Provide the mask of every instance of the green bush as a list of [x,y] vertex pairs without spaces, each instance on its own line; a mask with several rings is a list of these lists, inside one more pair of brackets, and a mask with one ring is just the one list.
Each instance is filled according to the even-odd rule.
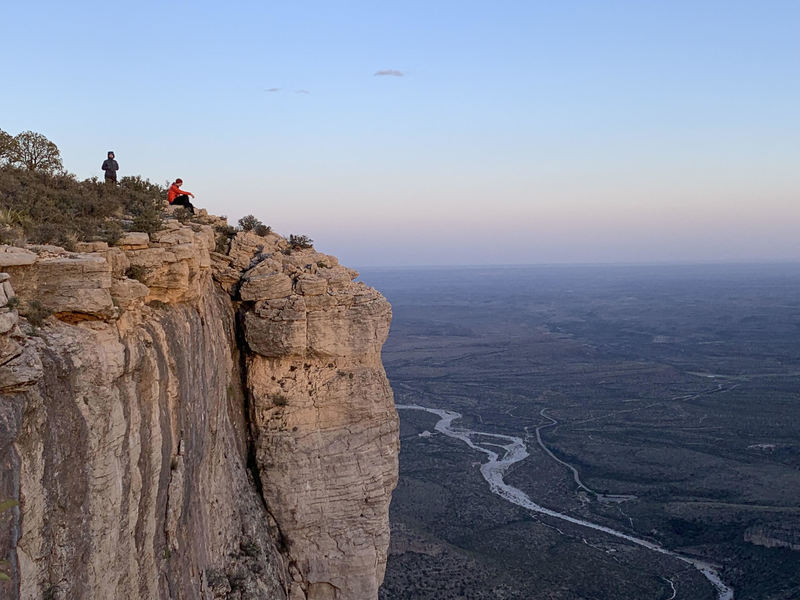
[[166,193],[165,189],[138,176],[133,177],[123,177],[115,191],[116,193],[121,195],[123,210],[133,216],[132,230],[153,233],[163,228],[163,210]]
[[139,215],[136,215],[133,220],[131,226],[131,231],[144,232],[151,234],[163,229],[163,220],[160,214],[156,215],[148,214],[143,214]]
[[130,194],[138,194],[143,196],[159,198],[165,200],[166,196],[167,188],[154,183],[137,175],[138,176],[126,176],[121,178],[118,186]]
[[29,225],[30,219],[23,211],[7,208],[5,209],[0,209],[0,227],[13,227]]
[[215,252],[222,254],[227,254],[229,247],[230,237],[218,234],[215,240]]
[[128,214],[133,230],[151,233],[162,229],[162,209],[165,190],[139,177],[123,177],[118,186],[106,186],[95,178],[79,181],[72,174],[60,173],[54,174],[30,170],[10,165],[0,166],[0,236],[4,241],[25,240],[37,243],[73,244],[77,241],[116,241],[122,233],[122,219]]
[[124,231],[122,225],[119,221],[111,219],[107,219],[102,227],[100,235],[102,241],[104,241],[111,246],[116,244],[121,238]]
[[42,306],[40,302],[36,300],[33,300],[26,303],[19,312],[21,316],[25,317],[32,326],[37,328],[41,326],[46,318],[52,314],[52,311]]
[[263,225],[261,221],[252,215],[248,215],[238,220],[238,224],[242,231],[248,232],[254,230],[258,225]]
[[188,208],[181,206],[173,212],[173,217],[183,224],[185,224],[192,220],[194,216]]
[[146,269],[139,265],[131,265],[125,272],[125,277],[136,280],[141,283],[145,283]]
[[247,232],[252,232],[262,237],[268,235],[271,231],[271,227],[263,224],[259,219],[252,215],[248,215],[238,220],[239,230]]
[[312,248],[313,240],[309,237],[305,235],[300,235],[290,234],[289,241],[290,247],[293,249],[303,249]]
[[233,226],[227,225],[219,225],[215,226],[216,235],[215,244],[215,251],[222,254],[227,254],[231,238],[236,235],[236,230]]

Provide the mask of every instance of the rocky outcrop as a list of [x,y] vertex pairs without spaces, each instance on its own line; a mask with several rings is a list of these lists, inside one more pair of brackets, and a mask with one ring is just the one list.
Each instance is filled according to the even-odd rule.
[[397,478],[398,426],[389,386],[380,361],[380,350],[388,334],[391,312],[388,302],[376,291],[353,281],[358,273],[339,265],[334,257],[301,248],[286,254],[284,240],[273,238],[250,258],[244,248],[252,248],[258,236],[240,235],[234,240],[229,267],[244,270],[239,291],[245,338],[250,351],[246,369],[254,449],[264,498],[285,535],[292,582],[289,598],[321,600],[331,598],[375,598],[384,574],[388,544],[388,503]]
[[81,244],[74,253],[55,247],[0,248],[0,305],[0,498],[20,502],[0,516],[0,543],[8,552],[10,582],[0,584],[2,598],[214,598],[375,599],[387,560],[389,499],[397,478],[397,417],[379,355],[392,317],[388,302],[333,257],[290,246],[281,236],[238,233],[225,253],[215,253],[215,231],[209,226],[168,221],[166,229],[155,234],[128,233],[112,248],[103,243]]

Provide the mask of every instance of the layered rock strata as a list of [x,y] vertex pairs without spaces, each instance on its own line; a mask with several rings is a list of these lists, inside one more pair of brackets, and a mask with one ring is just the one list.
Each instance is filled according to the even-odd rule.
[[0,516],[0,543],[6,554],[11,582],[0,583],[2,598],[214,598],[375,599],[387,560],[389,499],[397,477],[397,418],[379,355],[391,319],[390,305],[376,292],[353,280],[357,274],[312,249],[293,249],[278,235],[237,234],[226,253],[215,253],[215,231],[209,226],[168,221],[166,229],[153,235],[127,233],[114,248],[101,243],[83,244],[73,253],[54,246],[0,249],[0,344],[0,498],[19,501]]
[[380,350],[388,334],[391,312],[388,302],[376,291],[353,281],[357,273],[338,264],[337,258],[307,249],[286,253],[285,240],[272,236],[266,244],[255,235],[242,234],[234,240],[223,270],[244,271],[238,285],[244,334],[249,350],[246,369],[254,449],[265,500],[285,535],[292,580],[290,599],[375,598],[383,578],[388,548],[388,501],[397,480],[398,424],[389,386],[380,361]]

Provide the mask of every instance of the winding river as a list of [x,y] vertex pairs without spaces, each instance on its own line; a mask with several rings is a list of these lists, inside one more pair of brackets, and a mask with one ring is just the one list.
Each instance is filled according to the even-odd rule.
[[[440,417],[434,429],[447,436],[460,440],[472,449],[487,455],[488,461],[481,464],[480,472],[489,485],[491,492],[512,503],[528,510],[608,534],[658,553],[666,555],[688,564],[700,571],[715,588],[719,600],[732,600],[735,592],[722,581],[716,567],[708,562],[672,551],[656,543],[630,535],[602,525],[567,515],[539,505],[521,490],[506,483],[503,478],[505,472],[512,465],[528,457],[527,448],[521,438],[507,435],[475,431],[463,428],[453,427],[453,422],[463,416],[459,413],[447,410],[430,408],[417,405],[397,405],[396,409],[425,411]],[[502,456],[491,448],[502,448]]]

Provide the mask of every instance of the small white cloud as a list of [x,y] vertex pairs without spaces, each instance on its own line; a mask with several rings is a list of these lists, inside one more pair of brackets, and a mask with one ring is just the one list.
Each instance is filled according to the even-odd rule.
[[310,94],[309,90],[301,89],[300,90],[296,90],[296,92],[294,93],[301,94]]
[[387,76],[402,77],[406,74],[402,71],[393,69],[383,69],[375,72],[373,76]]

